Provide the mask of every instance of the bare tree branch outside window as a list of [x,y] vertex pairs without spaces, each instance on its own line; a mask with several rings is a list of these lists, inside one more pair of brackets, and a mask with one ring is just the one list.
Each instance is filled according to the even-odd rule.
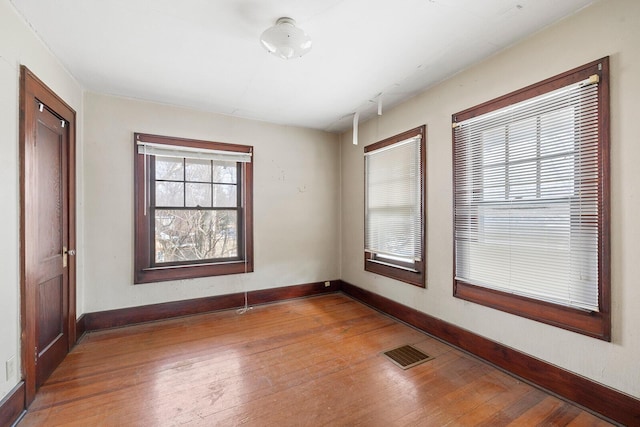
[[240,208],[238,201],[237,178],[237,164],[233,162],[160,157],[155,159],[154,193],[155,197],[155,263],[189,262],[194,261],[238,257],[239,246],[238,237],[238,220]]

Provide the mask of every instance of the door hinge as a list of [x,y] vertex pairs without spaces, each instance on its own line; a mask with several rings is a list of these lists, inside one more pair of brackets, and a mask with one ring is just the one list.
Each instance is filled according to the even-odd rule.
[[37,347],[38,346],[34,347],[34,364],[36,364],[37,366],[38,360],[38,351]]

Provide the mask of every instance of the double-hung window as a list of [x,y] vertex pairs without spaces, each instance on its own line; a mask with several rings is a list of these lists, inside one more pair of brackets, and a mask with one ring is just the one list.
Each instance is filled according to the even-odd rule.
[[142,283],[226,274],[253,272],[252,203],[252,147],[247,146],[135,133],[136,164],[136,178],[135,283]]
[[380,274],[418,286],[425,287],[425,228],[424,213],[425,139],[425,125],[378,142],[365,147],[365,270]]
[[600,60],[460,113],[453,115],[454,170],[455,296],[606,340],[610,339],[609,289],[608,96],[608,59]]

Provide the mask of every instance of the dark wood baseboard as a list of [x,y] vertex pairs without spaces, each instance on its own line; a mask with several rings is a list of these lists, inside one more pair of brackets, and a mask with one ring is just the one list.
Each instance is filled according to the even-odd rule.
[[12,389],[7,396],[0,401],[0,426],[10,426],[17,420],[18,420],[25,410],[25,386],[24,381],[22,381]]
[[[85,332],[117,327],[190,315],[241,307],[245,305],[244,293],[231,294],[163,303],[127,308],[88,313],[83,314],[77,321],[76,329],[79,337]],[[321,282],[247,292],[247,300],[249,305],[257,305],[294,298],[304,297],[339,291],[341,282],[333,279],[328,286]]]
[[386,298],[343,281],[341,281],[340,288],[342,292],[368,305],[417,328],[452,345],[468,352],[527,381],[624,425],[640,425],[640,400],[628,395],[503,345]]
[[77,319],[76,320],[76,343],[81,338],[86,331],[85,316],[84,314]]

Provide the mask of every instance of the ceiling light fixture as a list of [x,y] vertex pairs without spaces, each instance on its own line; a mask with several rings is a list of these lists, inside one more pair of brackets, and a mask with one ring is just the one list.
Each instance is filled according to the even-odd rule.
[[283,59],[290,59],[303,56],[311,50],[312,42],[311,38],[301,29],[296,27],[294,19],[286,17],[282,17],[277,20],[275,25],[264,31],[260,37],[260,41],[267,51]]

